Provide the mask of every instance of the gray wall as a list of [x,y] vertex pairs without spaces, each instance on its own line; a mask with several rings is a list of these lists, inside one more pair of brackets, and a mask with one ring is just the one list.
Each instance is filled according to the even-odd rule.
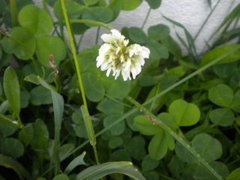
[[[210,12],[210,9],[208,5],[207,0],[162,0],[162,4],[160,8],[156,10],[151,10],[150,16],[144,29],[147,30],[148,27],[159,23],[164,23],[170,26],[172,35],[175,37],[175,31],[177,31],[183,36],[182,31],[177,27],[166,21],[162,16],[163,15],[168,17],[183,24],[189,31],[194,37],[197,33],[199,29]],[[204,29],[196,40],[196,45],[198,53],[200,53],[206,50],[206,41],[208,41],[210,37],[223,20],[226,14],[235,6],[240,3],[240,0],[221,0],[208,22]],[[133,11],[128,12],[126,11],[121,12],[120,16],[111,24],[114,28],[121,30],[122,27],[130,27],[132,26],[141,27],[141,26],[149,8],[148,4],[145,2],[143,2],[140,7]],[[90,29],[87,33],[84,39],[81,49],[83,48],[90,47],[95,41],[96,35],[96,29]],[[213,7],[219,0],[213,0]]]

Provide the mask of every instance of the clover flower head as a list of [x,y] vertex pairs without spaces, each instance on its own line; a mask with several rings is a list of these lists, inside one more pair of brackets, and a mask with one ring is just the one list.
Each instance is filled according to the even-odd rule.
[[112,29],[110,34],[104,34],[100,37],[104,42],[104,44],[100,47],[99,52],[99,53],[96,60],[97,62],[97,67],[101,69],[103,71],[107,71],[105,75],[110,76],[111,71],[116,80],[121,73],[122,76],[124,81],[128,80],[135,79],[137,75],[141,72],[143,66],[146,58],[149,58],[150,52],[151,51],[147,48],[138,44],[127,45],[129,44],[129,40],[125,39],[125,38],[118,30]]

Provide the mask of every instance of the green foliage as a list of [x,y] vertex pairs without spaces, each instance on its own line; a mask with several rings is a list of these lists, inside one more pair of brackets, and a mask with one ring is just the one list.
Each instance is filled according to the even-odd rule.
[[68,165],[65,170],[66,173],[69,173],[70,172],[75,168],[80,165],[86,165],[85,161],[84,160],[84,156],[87,154],[85,152],[83,153],[72,160]]
[[173,116],[175,120],[177,125],[180,126],[191,126],[197,123],[200,119],[200,111],[198,107],[194,104],[192,103],[188,103],[185,101],[181,99],[180,99],[173,101],[169,108],[169,113]]
[[16,172],[19,178],[22,179],[29,178],[29,175],[25,168],[20,164],[12,158],[4,155],[0,154],[0,166],[1,166],[12,169]]
[[18,20],[20,25],[28,30],[32,33],[38,35],[45,34],[49,34],[53,28],[53,23],[51,19],[51,18],[46,11],[40,9],[33,5],[27,5],[29,6],[25,6],[19,13],[18,16]]
[[221,108],[217,109],[210,111],[209,116],[210,119],[214,124],[225,127],[227,126],[231,126],[233,123],[235,119],[234,114],[230,109],[224,108]]
[[[222,156],[222,146],[220,142],[216,139],[207,134],[203,133],[196,135],[192,141],[191,142],[192,146],[200,156],[204,158],[206,161],[210,162],[214,161],[218,159]],[[180,145],[178,143],[175,150],[178,157],[180,159],[185,162],[190,163],[196,163],[196,159],[183,147]]]
[[231,104],[233,100],[233,93],[232,89],[228,86],[223,84],[220,84],[210,89],[209,90],[208,96],[211,101],[215,104],[222,107],[230,107]]
[[4,78],[3,82],[4,92],[6,97],[8,101],[8,103],[13,113],[16,117],[19,117],[20,111],[20,87],[17,75],[15,71],[15,70],[10,67],[9,67],[5,70],[3,79]]
[[17,27],[13,29],[10,38],[6,37],[3,38],[1,42],[2,45],[4,50],[8,53],[11,54],[13,54],[22,60],[28,60],[32,58],[35,51],[36,45],[33,34],[26,29],[22,27]]
[[[42,8],[36,6],[29,0],[19,1],[11,0],[9,4],[5,1],[0,0],[0,130],[0,179],[101,179],[108,175],[107,179],[125,179],[125,175],[133,179],[219,179],[236,180],[239,176],[239,166],[240,86],[239,41],[229,41],[234,39],[239,40],[239,4],[234,8],[224,20],[215,33],[219,35],[205,53],[198,54],[194,45],[201,28],[195,37],[180,23],[164,16],[168,21],[183,31],[184,37],[177,33],[178,42],[171,36],[172,30],[166,24],[156,24],[147,28],[145,32],[141,27],[124,27],[121,32],[131,44],[139,44],[150,49],[150,55],[137,78],[126,82],[121,78],[107,77],[105,73],[95,66],[100,46],[96,44],[86,49],[82,48],[81,39],[86,36],[86,30],[98,27],[97,37],[101,37],[100,28],[112,29],[109,25],[124,11],[132,11],[141,5],[142,0],[74,0],[42,1]],[[149,12],[160,7],[162,0],[146,0],[149,6]],[[211,13],[215,10],[212,1],[208,1]],[[187,54],[183,53],[179,44],[187,49]]]
[[149,5],[152,9],[156,9],[160,7],[161,3],[162,0],[146,0]]
[[47,67],[49,67],[49,58],[51,54],[54,58],[54,63],[57,65],[65,58],[66,54],[66,47],[62,40],[61,39],[57,37],[45,36],[39,36],[36,43],[36,54],[38,59],[41,64]]
[[230,173],[227,177],[227,180],[234,180],[238,178],[239,178],[240,172],[240,168],[238,168],[236,169]]
[[124,10],[128,11],[136,9],[142,2],[142,0],[130,0],[132,1],[125,0],[121,0],[122,6],[122,10]]

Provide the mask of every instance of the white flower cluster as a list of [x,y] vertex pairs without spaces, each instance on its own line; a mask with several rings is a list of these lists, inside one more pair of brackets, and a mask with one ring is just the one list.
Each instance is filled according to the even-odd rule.
[[147,48],[138,44],[133,44],[128,46],[129,42],[118,30],[112,29],[110,34],[104,34],[100,37],[104,42],[104,44],[100,47],[98,56],[96,60],[97,60],[97,65],[98,69],[100,67],[102,71],[107,71],[106,74],[108,77],[112,71],[113,76],[115,76],[115,80],[121,73],[124,81],[128,80],[135,79],[137,75],[141,72],[142,66],[143,66],[145,62],[145,58],[149,58],[150,52],[151,51]]

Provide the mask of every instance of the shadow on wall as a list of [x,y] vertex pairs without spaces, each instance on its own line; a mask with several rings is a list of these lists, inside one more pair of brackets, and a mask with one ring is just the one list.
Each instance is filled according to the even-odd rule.
[[[154,25],[161,23],[167,24],[170,27],[172,35],[176,38],[175,30],[181,35],[183,35],[182,30],[172,24],[168,21],[163,18],[163,15],[184,25],[194,38],[195,37],[205,20],[211,11],[211,9],[208,4],[206,0],[183,0],[179,1],[173,0],[162,0],[162,3],[159,9],[151,10],[150,15],[144,28],[145,32],[149,26]],[[214,12],[211,16],[208,22],[204,28],[199,35],[195,42],[196,44],[197,52],[200,53],[206,49],[206,43],[223,20],[225,16],[229,13],[231,9],[240,3],[240,0],[227,0],[229,1],[220,0],[220,2],[217,6]],[[122,12],[119,16],[111,25],[116,29],[120,30],[124,27],[141,27],[143,23],[145,17],[149,8],[148,4],[144,1],[136,10],[127,12],[129,11]],[[97,31],[95,27],[86,32],[83,41],[81,48],[82,49],[90,47],[95,44],[96,36]],[[211,7],[214,7],[218,1],[215,0]],[[185,51],[184,47],[182,51]]]

